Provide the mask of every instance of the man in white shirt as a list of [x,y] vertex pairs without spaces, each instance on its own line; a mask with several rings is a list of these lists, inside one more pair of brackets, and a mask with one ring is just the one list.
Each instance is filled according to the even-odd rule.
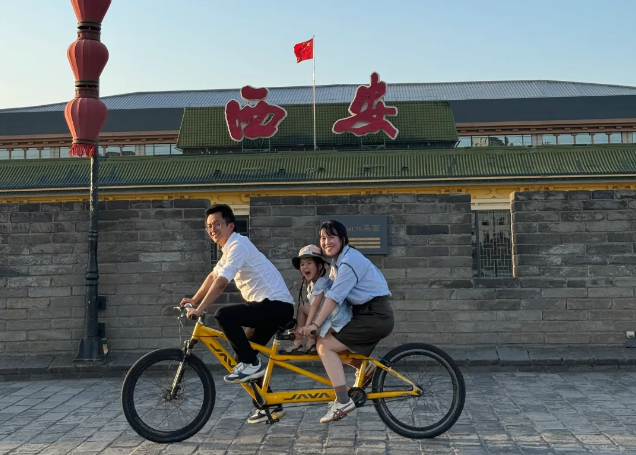
[[[278,329],[293,319],[294,313],[294,301],[280,273],[274,266],[252,243],[249,239],[235,232],[235,217],[230,207],[224,204],[217,204],[206,210],[206,230],[213,241],[222,247],[223,256],[192,299],[182,299],[181,306],[190,303],[197,308],[188,309],[188,316],[193,315],[199,316],[220,296],[232,278],[246,302],[222,307],[215,314],[216,320],[237,354],[238,363],[231,374],[224,376],[226,382],[239,383],[265,376],[265,367],[257,357],[257,352],[250,345],[250,341],[262,345],[266,345]],[[242,327],[248,328],[245,332]]]

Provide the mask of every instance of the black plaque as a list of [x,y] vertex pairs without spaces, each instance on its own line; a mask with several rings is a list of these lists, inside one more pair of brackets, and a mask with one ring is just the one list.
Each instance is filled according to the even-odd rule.
[[388,254],[387,235],[387,216],[383,215],[354,215],[348,216],[334,215],[322,217],[321,221],[335,220],[344,224],[348,230],[349,243],[364,254]]

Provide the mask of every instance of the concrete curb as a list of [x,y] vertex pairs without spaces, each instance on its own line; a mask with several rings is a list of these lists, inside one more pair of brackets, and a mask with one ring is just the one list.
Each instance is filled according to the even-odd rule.
[[[602,371],[623,369],[636,370],[636,349],[628,349],[620,347],[608,348],[533,348],[529,349],[505,347],[496,348],[450,349],[446,350],[464,371],[576,371],[587,370]],[[122,377],[129,369],[144,353],[109,353],[103,363],[75,363],[71,355],[57,356],[10,356],[0,357],[0,381],[80,377]],[[213,372],[221,372],[225,370],[210,353],[198,350],[194,353],[202,358]],[[311,370],[317,369],[322,370],[321,362],[305,362],[304,366]],[[279,369],[281,373],[286,374],[285,370]]]

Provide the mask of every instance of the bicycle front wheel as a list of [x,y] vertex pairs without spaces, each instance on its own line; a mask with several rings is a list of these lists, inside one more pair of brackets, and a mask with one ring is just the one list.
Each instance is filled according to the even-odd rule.
[[191,354],[187,358],[182,350],[170,348],[157,350],[146,354],[133,365],[125,377],[122,389],[122,405],[125,416],[131,426],[139,435],[148,440],[160,443],[178,442],[189,438],[201,430],[208,420],[214,407],[216,394],[214,382],[210,372],[202,360]]
[[[465,400],[465,386],[462,373],[449,355],[437,347],[422,343],[410,343],[395,348],[384,356],[383,361],[395,371],[415,383],[422,391],[422,395],[391,398],[374,399],[374,406],[380,417],[388,427],[400,435],[409,438],[433,438],[445,432],[452,427],[461,414]],[[378,367],[373,378],[372,389],[373,393],[405,390],[411,390],[411,385]]]

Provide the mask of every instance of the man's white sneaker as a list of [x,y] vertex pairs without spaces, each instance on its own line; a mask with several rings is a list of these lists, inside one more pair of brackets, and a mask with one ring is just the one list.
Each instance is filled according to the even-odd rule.
[[258,360],[258,364],[254,365],[246,364],[242,362],[237,364],[234,368],[232,372],[224,377],[224,381],[230,383],[240,383],[248,381],[253,379],[257,379],[265,375],[265,368],[262,364],[260,360]]
[[[254,414],[248,418],[247,423],[254,424],[268,421],[267,413],[263,410],[256,410]],[[281,418],[287,414],[283,409],[282,405],[270,409],[270,413],[273,419],[277,420]]]
[[320,420],[321,423],[328,423],[340,419],[356,409],[355,403],[350,397],[348,402],[344,404],[340,403],[336,400],[330,404],[327,413]]

